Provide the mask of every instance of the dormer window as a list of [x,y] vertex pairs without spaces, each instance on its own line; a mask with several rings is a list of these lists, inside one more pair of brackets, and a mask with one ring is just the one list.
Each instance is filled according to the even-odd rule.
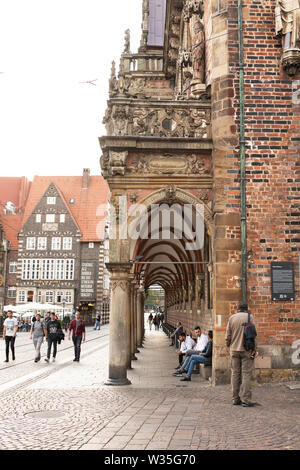
[[56,203],[56,197],[47,197],[47,204],[50,205],[55,205]]
[[47,214],[46,217],[46,222],[49,223],[54,223],[55,221],[55,214]]

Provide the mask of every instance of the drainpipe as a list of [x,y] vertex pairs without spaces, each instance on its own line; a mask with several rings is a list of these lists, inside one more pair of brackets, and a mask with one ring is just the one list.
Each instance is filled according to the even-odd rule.
[[242,256],[242,275],[241,279],[242,289],[242,295],[243,301],[247,302],[247,238],[246,215],[246,191],[245,168],[245,112],[244,89],[244,58],[243,35],[243,0],[238,0],[238,27],[239,49],[239,89],[240,111],[240,178],[241,180],[240,185],[241,207],[241,234]]

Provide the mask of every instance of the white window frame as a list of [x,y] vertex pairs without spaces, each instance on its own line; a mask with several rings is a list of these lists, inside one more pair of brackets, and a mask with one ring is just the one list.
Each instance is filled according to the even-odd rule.
[[89,248],[92,249],[94,248],[94,242],[89,242]]
[[36,237],[27,237],[26,240],[26,249],[29,250],[35,250],[36,246]]
[[72,304],[73,302],[73,298],[72,291],[65,291],[64,296],[66,300],[67,305],[68,304]]
[[65,280],[74,280],[74,276],[75,264],[74,259],[66,259],[65,262]]
[[45,302],[48,303],[52,304],[54,301],[54,291],[46,291],[45,294]]
[[38,237],[37,250],[39,250],[43,251],[47,250],[47,237]]
[[[17,294],[17,292],[16,287],[9,287],[7,293],[7,297],[10,298],[16,298]],[[13,292],[13,295],[10,294]]]
[[22,259],[22,280],[30,280],[31,272],[31,259]]
[[56,272],[55,279],[58,280],[64,280],[65,262],[65,260],[61,259],[57,259],[56,262]]
[[56,197],[47,197],[47,204],[50,205],[55,205],[56,203]]
[[17,273],[17,268],[18,264],[17,261],[13,261],[9,263],[9,273],[12,274]]
[[26,301],[26,292],[25,290],[21,290],[19,291],[18,292],[18,303],[25,303]]
[[44,280],[54,280],[55,275],[54,277],[55,260],[53,259],[43,259],[42,262],[42,266],[41,279]]
[[41,223],[41,214],[36,214],[36,223]]
[[60,214],[60,223],[65,223],[65,214]]
[[52,250],[61,250],[61,237],[52,237],[51,244]]
[[[65,296],[64,293],[64,291],[57,291],[56,294],[56,302],[57,304],[61,304],[63,303],[62,300]],[[60,301],[58,298],[59,296],[61,299]]]
[[72,237],[63,237],[63,250],[72,250]]
[[32,259],[31,262],[31,279],[34,280],[39,280],[40,278],[40,260],[38,259]]
[[55,223],[55,214],[46,214],[46,223]]

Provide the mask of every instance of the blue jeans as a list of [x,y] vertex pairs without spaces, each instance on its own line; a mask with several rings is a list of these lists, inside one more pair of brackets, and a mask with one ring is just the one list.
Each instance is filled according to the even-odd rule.
[[191,377],[195,364],[199,363],[203,363],[204,365],[205,359],[203,356],[197,355],[192,355],[190,359],[189,366],[187,374],[188,377]]

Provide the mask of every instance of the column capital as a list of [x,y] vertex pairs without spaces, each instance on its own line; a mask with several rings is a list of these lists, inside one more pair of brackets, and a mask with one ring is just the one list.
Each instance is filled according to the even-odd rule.
[[109,272],[113,274],[118,273],[124,273],[129,274],[132,267],[132,264],[128,262],[129,263],[119,262],[110,262],[105,264]]

